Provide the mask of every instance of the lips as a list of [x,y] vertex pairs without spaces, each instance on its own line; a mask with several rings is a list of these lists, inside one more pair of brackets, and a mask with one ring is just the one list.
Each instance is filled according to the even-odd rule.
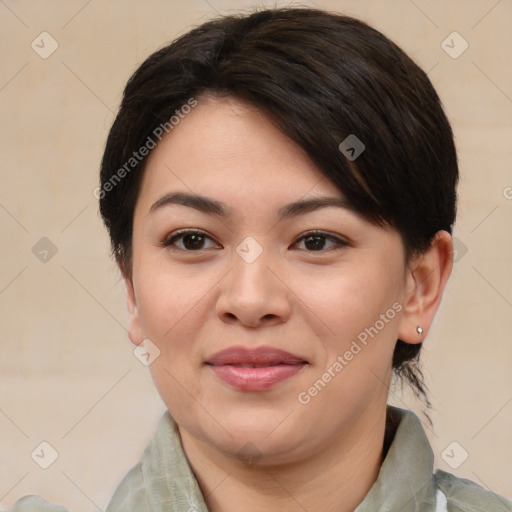
[[223,350],[213,355],[206,363],[217,366],[226,365],[239,365],[262,366],[274,366],[280,364],[298,364],[308,362],[290,353],[270,347],[261,347],[253,349],[249,349],[242,347],[235,347]]
[[235,347],[223,350],[215,354],[206,361],[206,365],[223,381],[238,389],[246,391],[264,391],[295,375],[308,364],[305,360],[288,352],[270,347],[261,347],[254,349],[250,349],[243,347]]

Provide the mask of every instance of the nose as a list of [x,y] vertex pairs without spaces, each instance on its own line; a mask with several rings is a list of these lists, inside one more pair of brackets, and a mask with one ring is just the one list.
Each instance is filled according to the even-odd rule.
[[235,253],[233,267],[220,284],[221,288],[216,305],[216,313],[223,322],[234,324],[239,323],[247,327],[255,327],[276,325],[287,321],[291,313],[292,306],[290,301],[291,291],[277,270],[278,266],[271,261],[264,250],[256,260],[249,263]]

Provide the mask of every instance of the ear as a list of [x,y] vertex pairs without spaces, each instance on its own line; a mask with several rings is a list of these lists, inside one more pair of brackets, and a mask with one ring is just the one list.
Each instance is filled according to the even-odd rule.
[[144,338],[137,304],[135,292],[132,280],[130,277],[125,276],[124,280],[126,291],[126,295],[128,315],[128,334],[131,342],[137,346],[141,344]]
[[[406,278],[406,295],[404,301],[403,313],[400,319],[398,338],[405,342],[413,344],[422,342],[428,333],[441,301],[444,289],[453,267],[453,244],[451,235],[446,231],[437,231],[429,250],[413,258],[408,267]],[[418,334],[418,327],[422,328],[422,332]]]

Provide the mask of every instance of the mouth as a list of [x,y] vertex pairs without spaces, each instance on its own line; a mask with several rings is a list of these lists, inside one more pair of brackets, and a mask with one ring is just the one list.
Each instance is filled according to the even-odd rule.
[[291,353],[269,347],[261,347],[254,349],[250,349],[243,347],[235,347],[218,352],[205,362],[219,379],[233,387],[245,391],[262,391],[270,389],[279,383],[294,376],[307,365],[308,361]]

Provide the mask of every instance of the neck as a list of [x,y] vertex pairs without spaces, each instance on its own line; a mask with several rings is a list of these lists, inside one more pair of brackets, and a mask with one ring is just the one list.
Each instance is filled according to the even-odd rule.
[[383,450],[386,421],[386,403],[378,412],[374,409],[363,415],[338,437],[312,456],[277,466],[264,465],[259,461],[253,465],[228,457],[193,437],[185,430],[180,429],[184,449],[198,481],[209,510],[213,512],[253,512],[263,510],[285,512],[304,510],[311,512],[322,512],[334,510],[338,512],[352,512],[361,502],[377,478],[384,456]]

